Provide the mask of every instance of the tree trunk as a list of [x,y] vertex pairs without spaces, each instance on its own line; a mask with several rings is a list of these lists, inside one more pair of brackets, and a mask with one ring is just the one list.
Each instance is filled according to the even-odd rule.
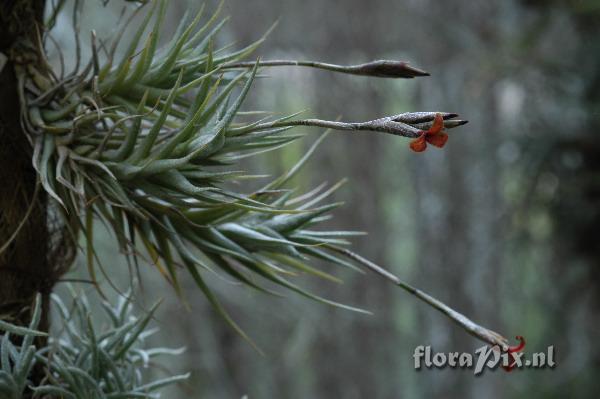
[[[3,0],[0,6],[0,57],[6,61],[0,72],[0,247],[4,247],[0,255],[0,318],[15,324],[28,325],[31,318],[32,306],[36,293],[40,292],[43,297],[44,311],[39,329],[48,330],[48,297],[56,280],[51,266],[48,261],[49,237],[48,230],[47,199],[42,189],[36,190],[37,180],[36,173],[32,165],[32,149],[21,125],[18,86],[14,65],[14,56],[18,45],[20,54],[24,54],[22,48],[36,48],[32,43],[37,43],[37,32],[43,32],[43,20],[44,0]],[[36,59],[35,51],[30,49],[32,57],[27,55],[27,59]]]

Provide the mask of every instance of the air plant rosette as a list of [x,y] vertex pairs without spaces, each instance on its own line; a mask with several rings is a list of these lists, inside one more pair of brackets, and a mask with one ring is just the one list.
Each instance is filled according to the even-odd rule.
[[[42,346],[34,339],[38,337],[46,337],[47,334],[38,330],[42,313],[41,295],[37,295],[32,306],[32,319],[27,328],[0,321],[0,397],[8,399],[20,399],[32,393],[34,398],[59,398],[72,399],[95,398],[160,398],[159,391],[165,387],[187,379],[189,374],[173,375],[153,380],[140,370],[150,368],[157,357],[183,354],[184,348],[174,349],[159,347],[147,347],[148,338],[158,330],[149,326],[158,305],[154,306],[141,317],[133,315],[131,298],[122,297],[116,306],[106,301],[101,304],[107,320],[102,329],[97,327],[98,319],[92,320],[90,307],[85,293],[72,291],[73,299],[71,306],[66,304],[56,296],[52,297],[61,325],[61,333]],[[30,374],[35,367],[44,369],[44,377],[38,382],[31,381]],[[20,346],[12,342],[15,335],[21,338]]]
[[[144,255],[180,294],[180,278],[191,277],[217,311],[243,336],[247,337],[222,307],[203,277],[206,271],[217,270],[254,289],[279,296],[272,286],[279,286],[324,303],[358,311],[365,311],[330,301],[300,287],[287,277],[299,272],[336,280],[333,276],[312,266],[313,260],[323,260],[342,267],[363,267],[380,274],[448,316],[471,334],[488,343],[506,348],[507,339],[482,327],[437,300],[401,281],[395,276],[347,249],[348,239],[357,232],[315,230],[340,203],[321,204],[339,185],[298,195],[286,186],[326,136],[322,134],[298,163],[286,173],[249,194],[230,190],[228,182],[257,178],[234,167],[242,159],[284,146],[304,136],[291,131],[294,126],[311,126],[344,131],[381,132],[413,139],[411,149],[422,152],[428,144],[444,146],[448,130],[465,124],[456,114],[444,112],[409,112],[364,122],[349,122],[299,118],[295,115],[240,123],[240,118],[259,114],[240,110],[261,67],[301,66],[354,75],[390,78],[413,78],[429,74],[400,61],[376,61],[350,67],[309,61],[245,61],[259,46],[265,37],[239,50],[214,49],[215,38],[226,21],[218,21],[218,11],[202,24],[202,9],[190,20],[184,18],[164,48],[158,45],[168,2],[158,0],[145,7],[139,7],[108,44],[91,35],[92,58],[81,68],[77,50],[77,67],[72,73],[54,72],[46,62],[29,63],[17,53],[23,123],[34,149],[33,162],[44,190],[59,204],[67,228],[75,238],[80,232],[85,237],[89,275],[95,284],[97,271],[105,272],[94,250],[93,225],[98,219],[109,226],[130,265]],[[125,30],[140,9],[149,9],[121,57],[116,56]],[[74,19],[81,3],[76,1]]]

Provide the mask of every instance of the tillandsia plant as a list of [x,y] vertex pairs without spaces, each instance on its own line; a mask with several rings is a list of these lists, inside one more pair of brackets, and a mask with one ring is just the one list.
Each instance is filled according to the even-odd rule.
[[[297,114],[274,119],[266,118],[243,123],[248,117],[258,118],[259,112],[241,110],[245,99],[262,67],[301,66],[354,75],[389,78],[413,78],[429,74],[399,61],[378,61],[350,66],[291,60],[247,60],[265,38],[234,52],[229,47],[215,48],[215,37],[226,22],[218,20],[218,11],[204,22],[202,8],[192,19],[185,18],[164,47],[159,46],[167,2],[159,0],[137,9],[108,43],[90,32],[91,59],[82,64],[77,18],[81,1],[75,1],[73,13],[77,44],[75,71],[55,71],[45,60],[44,43],[51,40],[51,30],[40,35],[37,42],[21,42],[9,55],[14,61],[19,84],[22,124],[33,149],[33,163],[44,191],[54,200],[74,243],[80,233],[85,239],[89,277],[96,284],[98,271],[106,273],[94,249],[93,225],[99,220],[110,227],[124,256],[134,265],[144,254],[180,295],[180,279],[191,277],[213,306],[238,333],[245,334],[227,314],[205,280],[204,272],[217,269],[251,288],[273,295],[273,284],[330,305],[364,311],[325,299],[301,288],[289,278],[298,271],[330,279],[334,277],[312,266],[314,260],[323,260],[342,267],[365,268],[379,274],[448,316],[471,334],[488,343],[507,348],[507,339],[485,328],[348,249],[348,240],[356,232],[315,230],[340,203],[321,204],[339,185],[302,194],[290,189],[287,184],[326,136],[321,134],[300,162],[285,174],[264,184],[260,189],[248,193],[233,191],[229,182],[262,177],[245,174],[235,166],[241,159],[282,147],[304,136],[291,131],[294,126],[311,126],[344,131],[380,132],[411,138],[410,148],[420,153],[429,144],[442,148],[448,139],[447,130],[467,123],[450,112],[408,112],[364,122],[348,122],[298,118]],[[131,21],[142,9],[148,11],[126,47],[122,38]],[[49,28],[57,18],[58,6],[47,21]],[[124,48],[123,56],[117,57],[119,47]]]
[[[133,315],[131,300],[122,298],[116,306],[106,302],[101,303],[109,323],[101,330],[94,326],[88,301],[84,293],[73,293],[73,303],[69,307],[57,296],[52,297],[61,323],[61,333],[41,347],[36,347],[34,338],[48,335],[38,330],[41,314],[41,296],[37,295],[33,308],[33,318],[27,328],[0,321],[0,397],[7,399],[22,399],[25,392],[32,391],[34,398],[94,399],[109,398],[157,398],[160,390],[167,386],[187,379],[189,374],[172,376],[150,381],[141,370],[148,369],[155,358],[164,355],[176,355],[182,353],[184,349],[147,348],[146,342],[148,337],[158,330],[148,327],[157,305],[141,318]],[[46,370],[44,378],[36,384],[28,378],[30,373],[37,364]],[[19,347],[11,342],[11,335],[23,337]]]

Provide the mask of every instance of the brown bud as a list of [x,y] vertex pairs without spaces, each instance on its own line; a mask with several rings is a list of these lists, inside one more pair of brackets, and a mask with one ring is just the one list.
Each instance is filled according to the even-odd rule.
[[376,77],[391,78],[412,78],[420,76],[429,76],[428,72],[409,66],[406,62],[387,60],[379,60],[371,62],[352,66],[348,66],[346,72],[352,74]]

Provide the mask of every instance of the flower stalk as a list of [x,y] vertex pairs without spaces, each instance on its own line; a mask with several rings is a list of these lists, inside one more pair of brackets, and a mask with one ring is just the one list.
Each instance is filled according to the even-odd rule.
[[[476,323],[464,315],[458,312],[439,300],[405,282],[398,277],[387,270],[367,259],[347,249],[334,246],[327,246],[332,250],[341,254],[353,260],[368,269],[386,279],[445,315],[468,333],[484,342],[494,346],[498,346],[504,350],[511,352],[511,348],[508,347],[508,340],[501,335]],[[522,348],[512,350],[514,352]]]
[[[378,60],[362,64],[345,66],[327,63],[311,61],[287,60],[271,60],[258,62],[260,67],[273,67],[290,66],[307,67],[325,70],[340,73],[363,76],[387,78],[412,78],[426,76],[431,76],[428,72],[411,66],[406,62],[391,60]],[[221,69],[249,69],[253,67],[255,63],[249,62],[234,62],[221,65]]]
[[278,121],[260,123],[252,127],[252,131],[257,131],[282,127],[299,126],[304,126],[319,127],[336,130],[347,131],[366,131],[381,132],[409,138],[419,138],[423,133],[423,129],[430,129],[437,114],[444,120],[444,127],[449,128],[453,128],[467,124],[466,120],[451,119],[458,116],[459,114],[434,112],[416,112],[412,113],[405,113],[393,116],[385,117],[364,122],[353,122],[333,121],[317,119],[282,120]]

